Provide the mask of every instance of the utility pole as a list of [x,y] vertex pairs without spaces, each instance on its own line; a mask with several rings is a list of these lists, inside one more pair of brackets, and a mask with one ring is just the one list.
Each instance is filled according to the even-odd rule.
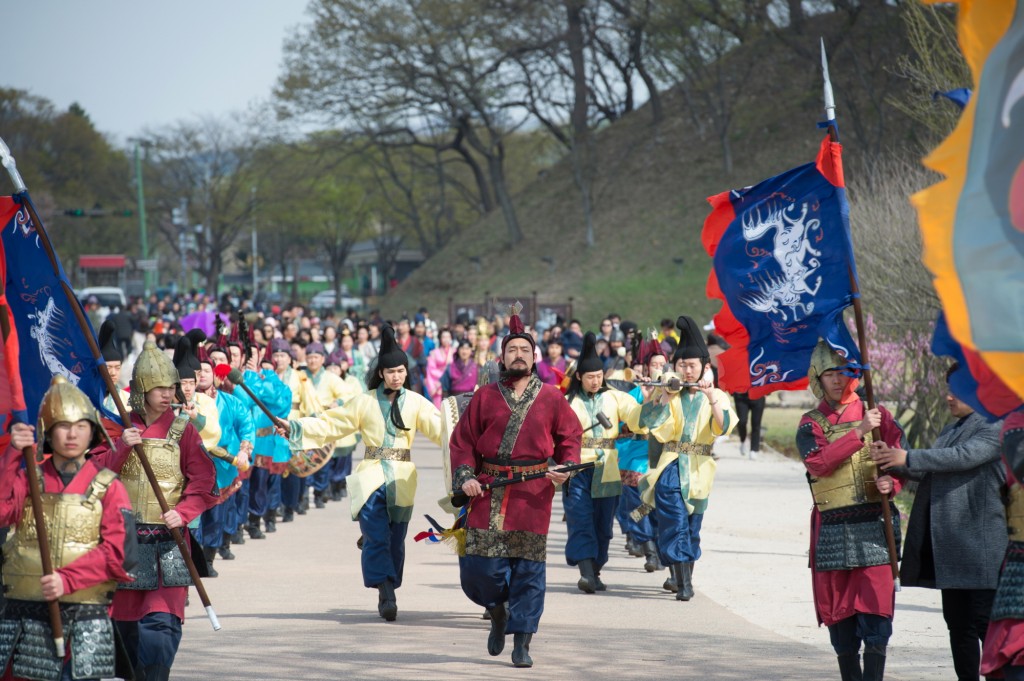
[[[144,261],[149,259],[149,255],[144,192],[142,166],[141,141],[137,139],[134,142],[134,157],[140,232],[141,257]],[[144,282],[145,296],[149,296],[152,290],[152,277],[151,270],[147,269],[144,272]]]
[[251,257],[252,287],[252,297],[254,306],[258,287],[258,258],[257,254],[258,250],[257,232],[255,222],[255,216],[254,211],[256,187],[252,185],[250,195],[250,214],[251,236]]

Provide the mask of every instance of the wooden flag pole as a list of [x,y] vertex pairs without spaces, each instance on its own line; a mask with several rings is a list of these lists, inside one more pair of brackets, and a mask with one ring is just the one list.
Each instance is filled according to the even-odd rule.
[[[854,317],[861,360],[865,367],[862,372],[866,400],[868,411],[875,408],[871,371],[860,292],[852,261],[853,255],[852,251],[848,270],[853,302]],[[895,590],[900,591],[899,567],[892,514],[890,506],[891,494],[885,494],[882,501],[883,524]],[[821,55],[824,83],[824,101],[830,142],[838,143],[838,133],[835,121],[835,102],[830,80],[824,43],[822,38],[821,43]],[[874,428],[872,432],[873,441],[881,441],[880,428]],[[877,475],[885,474],[880,468],[876,467]]]

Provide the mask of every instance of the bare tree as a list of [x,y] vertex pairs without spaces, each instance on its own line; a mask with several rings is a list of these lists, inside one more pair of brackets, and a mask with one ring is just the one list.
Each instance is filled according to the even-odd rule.
[[147,134],[149,140],[150,176],[146,179],[150,202],[163,217],[155,222],[170,247],[181,256],[180,227],[170,221],[171,210],[183,199],[187,201],[190,224],[200,223],[203,229],[196,234],[196,268],[205,280],[208,291],[217,292],[225,254],[229,252],[243,228],[248,225],[254,206],[250,193],[256,177],[256,157],[264,138],[259,119],[252,119],[240,125],[234,120],[206,117],[190,122],[181,122]]

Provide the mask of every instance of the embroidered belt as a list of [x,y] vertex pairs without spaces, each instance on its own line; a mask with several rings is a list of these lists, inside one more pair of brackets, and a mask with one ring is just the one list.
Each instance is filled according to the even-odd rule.
[[276,434],[276,429],[271,426],[257,429],[255,433],[255,437],[267,437],[272,436]]
[[599,449],[614,449],[616,446],[616,440],[611,438],[600,438],[584,437],[581,441],[582,448]]
[[404,448],[374,447],[367,447],[363,457],[365,459],[373,459],[399,461],[407,462],[411,460],[411,450]]
[[702,444],[674,441],[664,444],[664,451],[671,452],[693,454],[701,456],[712,456],[712,445],[708,444]]
[[485,462],[482,467],[482,473],[491,475],[495,477],[501,477],[506,475],[525,474],[545,471],[549,468],[546,460],[543,463],[521,466],[492,464],[494,463]]

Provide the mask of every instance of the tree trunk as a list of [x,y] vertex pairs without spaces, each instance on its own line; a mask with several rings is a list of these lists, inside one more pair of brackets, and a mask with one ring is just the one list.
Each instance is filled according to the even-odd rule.
[[515,210],[504,174],[503,163],[503,150],[497,153],[489,155],[487,160],[493,186],[506,224],[510,242],[513,246],[519,243],[523,237]]
[[291,298],[291,302],[296,303],[299,299],[299,295],[298,286],[300,262],[298,257],[294,257],[292,264],[292,269]]
[[802,0],[787,0],[787,4],[789,12],[790,26],[793,31],[798,34],[802,34],[804,30],[804,22],[805,16],[802,4]]
[[585,221],[586,241],[588,247],[594,245],[595,240],[593,228],[591,183],[593,170],[593,162],[591,132],[588,123],[588,99],[589,93],[585,63],[584,48],[583,20],[582,16],[583,4],[582,0],[566,0],[567,21],[566,42],[573,70],[574,101],[570,117],[573,134],[571,153],[574,179],[580,192]]
[[[470,151],[460,141],[452,146],[472,172],[476,184],[478,188],[478,192],[483,214],[487,214],[494,210],[495,206],[495,202],[491,195],[491,191],[487,179],[486,175],[480,165],[472,155]],[[460,121],[460,125],[467,125],[470,123]]]

